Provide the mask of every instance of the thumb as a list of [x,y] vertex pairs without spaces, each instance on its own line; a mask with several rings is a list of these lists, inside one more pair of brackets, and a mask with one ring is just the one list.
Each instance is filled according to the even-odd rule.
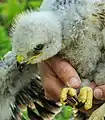
[[103,86],[99,86],[94,89],[94,96],[98,99],[105,99],[105,85],[101,85]]

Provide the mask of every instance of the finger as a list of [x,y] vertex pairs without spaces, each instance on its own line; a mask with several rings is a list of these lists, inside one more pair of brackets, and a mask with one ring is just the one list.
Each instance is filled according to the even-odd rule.
[[96,84],[93,80],[90,84],[90,87],[94,90],[96,86]]
[[46,63],[50,64],[49,65],[53,70],[59,78],[64,84],[74,88],[76,88],[80,87],[81,81],[77,73],[73,67],[66,61],[63,60],[63,59],[56,57],[51,58],[49,61],[48,59]]
[[101,85],[103,86],[99,86],[94,89],[94,96],[98,99],[104,99],[105,101],[105,85]]
[[64,86],[64,85],[55,74],[51,69],[46,63],[41,63],[41,67],[42,73],[41,71],[43,80],[42,82],[45,92],[45,96],[50,99],[58,101],[60,96],[61,91]]

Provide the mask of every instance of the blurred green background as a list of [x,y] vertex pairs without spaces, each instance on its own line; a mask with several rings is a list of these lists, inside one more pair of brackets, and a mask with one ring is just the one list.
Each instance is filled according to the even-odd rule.
[[[40,5],[42,1],[43,0],[0,0],[0,59],[2,58],[4,54],[8,52],[10,49],[11,51],[11,38],[9,36],[11,25],[12,22],[14,17],[15,16],[19,13],[27,9],[38,9],[36,8],[40,7]],[[72,108],[70,107],[63,107],[63,109],[60,114],[56,116],[54,120],[70,120],[70,117],[72,113]],[[30,120],[27,117],[26,113],[24,117],[28,120]]]
[[13,21],[14,16],[15,16],[19,13],[27,9],[35,9],[39,7],[42,1],[43,0],[0,0],[0,59],[9,49],[10,51],[11,47],[9,33],[12,21]]

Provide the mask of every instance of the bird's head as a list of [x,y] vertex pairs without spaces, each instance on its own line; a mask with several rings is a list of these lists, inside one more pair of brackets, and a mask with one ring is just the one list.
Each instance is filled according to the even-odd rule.
[[55,55],[60,51],[62,44],[61,26],[59,21],[55,15],[51,12],[36,12],[30,11],[32,12],[26,12],[21,14],[17,16],[14,24],[12,28],[12,47],[13,53],[14,51],[17,56],[17,61],[20,62],[24,62],[24,61],[28,63],[34,64],[35,63],[41,62]]

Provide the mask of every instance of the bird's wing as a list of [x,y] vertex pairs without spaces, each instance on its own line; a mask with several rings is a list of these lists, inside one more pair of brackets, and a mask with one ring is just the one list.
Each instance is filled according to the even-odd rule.
[[[58,109],[59,107],[54,101],[50,101],[45,98],[43,89],[40,78],[37,76],[37,72],[38,68],[37,69],[37,64],[31,65],[23,66],[22,70],[19,70],[15,55],[14,56],[13,52],[9,52],[9,53],[5,55],[4,59],[0,61],[0,108],[3,107],[0,110],[0,117],[2,120],[9,119],[9,118],[11,114],[9,113],[13,112],[13,114],[12,119],[15,120],[15,119],[17,120],[17,115],[19,112],[19,106],[26,106],[28,111],[28,115],[30,119],[43,120],[44,116],[45,118],[48,114],[52,116],[55,114],[55,111],[50,111],[53,110]],[[35,107],[36,105],[37,113],[36,112],[35,114],[29,105],[32,101]],[[7,112],[8,111],[9,111],[6,115],[1,113],[5,113],[5,108]],[[7,102],[4,106],[4,101],[8,101]]]
[[[36,64],[34,65],[28,65],[21,71],[19,71],[17,67],[18,67],[18,66],[15,55],[11,52],[7,53],[4,57],[4,59],[0,61],[0,76],[1,84],[0,89],[4,89],[2,91],[0,90],[2,93],[0,94],[5,94],[3,93],[5,90],[4,91],[5,87],[12,88],[10,89],[11,90],[7,89],[12,92],[10,93],[14,95],[18,92],[18,90],[21,88],[26,84],[30,82],[30,78],[34,78],[36,74],[37,69],[37,65]],[[4,85],[4,82],[6,86],[2,86]]]

